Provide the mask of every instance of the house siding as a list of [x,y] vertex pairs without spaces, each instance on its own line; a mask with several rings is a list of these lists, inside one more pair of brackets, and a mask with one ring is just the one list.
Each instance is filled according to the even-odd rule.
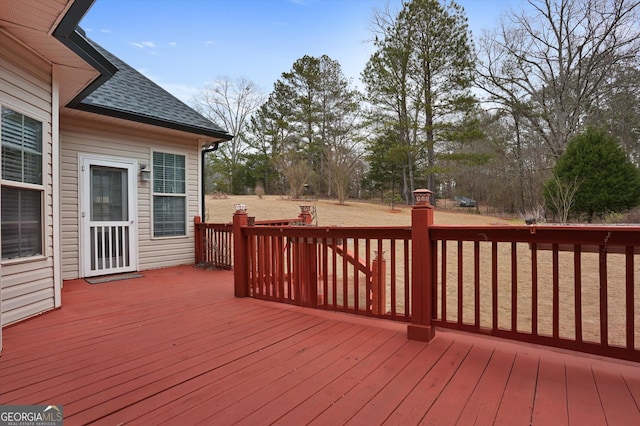
[[83,113],[84,119],[64,115],[61,120],[61,211],[62,279],[73,279],[81,277],[80,267],[79,240],[80,236],[78,172],[78,163],[80,155],[91,155],[115,159],[134,160],[141,164],[152,165],[151,157],[153,150],[181,154],[186,156],[187,190],[187,237],[153,238],[152,233],[151,213],[152,181],[143,182],[136,175],[137,195],[138,269],[145,270],[194,263],[194,242],[193,219],[198,213],[199,200],[198,143],[195,136],[188,139],[166,134],[149,125],[147,130],[126,126],[126,122],[119,120],[113,121],[123,125],[105,124],[92,119],[91,114]]
[[0,48],[0,106],[11,109],[43,122],[43,184],[44,188],[43,209],[43,219],[44,235],[42,256],[2,262],[0,286],[2,298],[1,311],[3,326],[29,317],[50,309],[54,308],[54,281],[53,258],[55,252],[53,234],[53,215],[52,116],[52,65],[0,30],[2,41]]

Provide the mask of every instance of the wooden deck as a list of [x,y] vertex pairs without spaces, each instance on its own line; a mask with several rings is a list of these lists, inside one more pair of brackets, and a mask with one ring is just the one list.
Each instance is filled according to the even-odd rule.
[[406,340],[406,324],[402,324],[233,297],[232,271],[204,271],[189,266],[144,272],[145,278],[91,285],[82,280],[65,282],[62,308],[3,330],[4,351],[0,359],[0,404],[63,404],[66,425],[87,424],[257,424],[403,424],[600,425],[640,425],[640,364],[604,359],[448,331],[438,331],[436,339],[429,344]]

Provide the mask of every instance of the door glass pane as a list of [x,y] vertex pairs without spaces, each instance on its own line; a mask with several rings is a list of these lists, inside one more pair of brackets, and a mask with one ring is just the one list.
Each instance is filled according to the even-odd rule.
[[91,221],[124,221],[128,220],[128,215],[127,170],[103,167],[99,166],[91,166]]

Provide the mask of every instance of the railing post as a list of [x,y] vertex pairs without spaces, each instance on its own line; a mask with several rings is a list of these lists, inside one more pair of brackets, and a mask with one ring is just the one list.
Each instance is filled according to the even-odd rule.
[[313,219],[313,217],[311,213],[311,206],[309,205],[302,205],[301,207],[300,205],[301,212],[299,215],[300,222],[301,222],[306,225],[311,224]]
[[302,266],[304,269],[303,275],[304,279],[303,284],[306,295],[308,306],[315,308],[318,306],[318,281],[317,258],[317,243],[312,239],[305,240],[303,251],[303,261]]
[[429,236],[429,226],[433,224],[433,208],[428,201],[433,191],[426,189],[418,189],[414,191],[416,202],[412,210],[412,256],[411,293],[412,297],[411,306],[411,322],[408,326],[407,335],[409,339],[428,342],[434,338],[435,330],[432,325],[432,294],[433,278],[432,273],[433,269],[432,260],[432,246]]
[[237,204],[233,219],[233,223],[234,259],[233,263],[234,275],[234,295],[237,297],[248,297],[248,276],[247,241],[242,234],[242,228],[247,226],[248,219],[245,205]]
[[386,262],[383,256],[384,252],[375,251],[376,256],[372,262],[371,301],[371,309],[374,315],[382,315],[386,313]]
[[204,238],[202,230],[202,227],[197,225],[202,224],[200,216],[194,216],[194,225],[195,261],[196,266],[203,262],[203,244]]

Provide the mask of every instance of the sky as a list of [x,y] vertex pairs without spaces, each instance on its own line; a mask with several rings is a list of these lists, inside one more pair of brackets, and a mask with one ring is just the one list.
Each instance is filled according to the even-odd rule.
[[[270,93],[282,73],[290,71],[295,61],[306,55],[319,57],[324,54],[340,63],[344,75],[353,82],[354,87],[361,87],[359,77],[373,51],[371,19],[375,8],[382,9],[388,4],[393,9],[398,10],[401,0],[97,0],[79,24],[90,38],[186,103],[191,105],[195,96],[211,82],[224,77],[232,79],[246,78],[256,83],[265,94]],[[483,30],[495,27],[499,22],[500,15],[510,8],[519,9],[525,0],[457,0],[465,9],[473,35],[477,39]]]

